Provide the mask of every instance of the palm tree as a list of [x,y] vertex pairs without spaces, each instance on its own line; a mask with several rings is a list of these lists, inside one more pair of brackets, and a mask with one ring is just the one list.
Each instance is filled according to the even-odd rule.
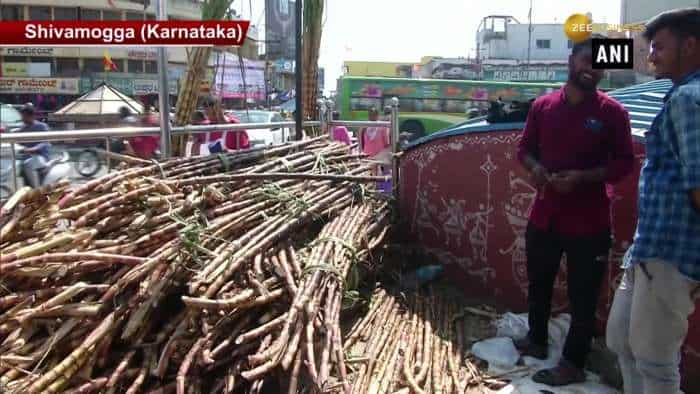
[[[196,108],[200,90],[201,83],[205,75],[205,71],[208,60],[212,52],[212,47],[196,47],[188,52],[188,65],[183,86],[177,101],[175,117],[175,123],[180,126],[186,125],[190,123],[191,117]],[[221,20],[231,15],[229,10],[234,0],[205,0],[202,5],[202,20]],[[186,137],[175,137],[172,141],[172,151],[174,155],[183,155],[185,151]]]
[[317,101],[318,95],[318,65],[320,46],[322,34],[323,20],[324,0],[305,0],[303,10],[303,42],[302,46],[303,68],[302,73],[304,82],[302,92],[302,98],[304,114],[304,118],[317,119],[318,115]]

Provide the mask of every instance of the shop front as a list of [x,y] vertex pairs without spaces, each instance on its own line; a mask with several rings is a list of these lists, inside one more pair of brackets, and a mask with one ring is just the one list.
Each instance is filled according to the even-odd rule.
[[[96,73],[88,77],[80,79],[80,92],[86,92],[97,87],[102,83],[107,83],[126,95],[135,98],[146,105],[156,105],[159,91],[158,86],[157,75],[125,73]],[[171,98],[171,103],[175,106],[179,84],[179,80],[170,78],[168,87]]]
[[19,105],[27,103],[32,103],[42,113],[52,112],[77,98],[80,92],[79,85],[79,79],[75,78],[53,78],[31,77],[0,77],[0,102],[7,104],[15,104]]

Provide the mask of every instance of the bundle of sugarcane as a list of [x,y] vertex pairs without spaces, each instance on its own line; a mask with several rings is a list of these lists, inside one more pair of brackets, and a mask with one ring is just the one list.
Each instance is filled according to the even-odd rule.
[[348,375],[352,385],[352,393],[444,393],[487,392],[489,388],[502,387],[504,383],[486,375],[478,368],[465,350],[472,340],[473,314],[465,314],[456,297],[435,294],[428,296],[413,294],[405,298],[393,296],[380,288],[373,296],[368,313],[349,330],[345,339],[345,349],[349,353],[348,364],[354,366],[353,371]]
[[[265,380],[276,371],[295,393],[301,379],[319,387],[344,373],[338,326],[340,303],[354,265],[365,259],[386,235],[389,220],[385,202],[370,197],[371,185],[380,178],[368,176],[370,167],[345,146],[318,139],[269,150],[202,158],[179,159],[119,171],[65,193],[65,185],[13,197],[2,211],[0,314],[0,385],[9,392],[134,392],[175,389],[179,392],[210,390],[230,392],[237,388],[259,393]],[[315,362],[314,347],[320,349],[321,358]],[[309,373],[301,375],[302,359]]]

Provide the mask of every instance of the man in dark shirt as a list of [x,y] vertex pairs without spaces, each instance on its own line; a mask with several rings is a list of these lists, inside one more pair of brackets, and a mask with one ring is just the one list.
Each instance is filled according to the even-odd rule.
[[596,88],[603,74],[602,70],[592,70],[591,39],[574,45],[569,60],[569,76],[566,85],[561,89],[537,99],[531,107],[518,149],[518,158],[530,174],[538,190],[536,199],[532,209],[526,234],[527,265],[529,285],[528,299],[530,332],[525,339],[516,343],[523,354],[543,359],[547,357],[548,322],[551,311],[551,298],[562,255],[566,254],[568,291],[572,320],[564,348],[562,359],[557,367],[539,372],[532,378],[537,382],[552,385],[563,385],[586,380],[583,368],[594,330],[596,306],[611,244],[610,223],[610,203],[604,184],[620,181],[633,170],[634,156],[628,112],[619,104]]
[[[39,172],[46,167],[49,157],[50,144],[47,142],[36,142],[32,143],[24,143],[25,148],[21,152],[31,156],[23,161],[23,170],[26,180],[31,187],[37,187],[41,184]],[[35,110],[33,104],[29,103],[23,106],[20,111],[24,125],[16,132],[40,132],[49,131],[49,127],[44,123],[35,119]]]

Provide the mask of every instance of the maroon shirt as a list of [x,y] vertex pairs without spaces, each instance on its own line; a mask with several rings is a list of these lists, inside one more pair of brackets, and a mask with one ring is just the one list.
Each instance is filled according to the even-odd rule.
[[[607,168],[606,182],[613,183],[620,181],[633,170],[634,156],[629,117],[625,108],[616,101],[599,91],[578,105],[572,106],[566,103],[564,88],[537,99],[530,109],[524,131],[518,147],[518,158],[522,162],[526,153],[530,153],[551,173],[569,170],[584,170],[602,167]],[[530,223],[541,230],[551,230],[565,236],[586,236],[598,234],[610,229],[610,202],[604,182],[579,184],[570,194],[559,194],[550,185],[537,192],[537,196],[530,215]]]

